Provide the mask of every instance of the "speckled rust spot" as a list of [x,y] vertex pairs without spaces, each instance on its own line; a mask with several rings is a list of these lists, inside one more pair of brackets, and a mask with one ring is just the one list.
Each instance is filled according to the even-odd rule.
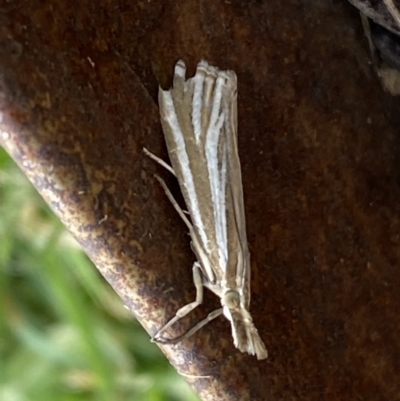
[[[166,157],[156,103],[158,83],[170,88],[173,66],[179,57],[187,61],[189,75],[201,57],[223,69],[234,69],[238,76],[239,96],[239,149],[242,165],[249,243],[252,257],[252,315],[271,357],[261,362],[234,349],[227,320],[217,319],[181,345],[163,347],[164,352],[204,400],[257,401],[269,400],[350,401],[364,399],[397,400],[400,393],[400,291],[400,174],[399,132],[400,110],[399,101],[384,93],[369,61],[369,53],[356,10],[345,2],[218,1],[108,2],[102,0],[81,6],[55,0],[46,2],[11,2],[3,8],[0,32],[1,76],[0,85],[1,139],[3,144],[147,330],[153,334],[178,308],[195,297],[190,268],[194,260],[185,227],[151,175],[156,171],[164,176],[175,194],[179,197],[175,180],[142,154],[143,145],[162,157]],[[171,330],[170,335],[180,334],[219,303],[217,299],[207,292],[205,305]]]

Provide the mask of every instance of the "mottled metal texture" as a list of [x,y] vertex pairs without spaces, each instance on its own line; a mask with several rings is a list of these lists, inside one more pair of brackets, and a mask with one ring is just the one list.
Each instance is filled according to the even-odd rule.
[[[34,1],[3,2],[0,27],[1,109],[2,143],[148,331],[153,334],[179,307],[195,298],[190,268],[194,259],[185,228],[152,175],[156,170],[166,178],[176,196],[179,192],[173,178],[141,153],[143,145],[162,157],[166,156],[156,102],[158,83],[170,88],[173,66],[179,57],[187,62],[190,74],[201,57],[223,69],[233,69],[239,77],[239,151],[242,165],[249,244],[252,257],[252,295],[251,312],[271,357],[261,362],[234,349],[227,320],[219,318],[179,345],[161,347],[176,368],[187,377],[203,400],[387,400],[400,400],[400,273],[400,194],[399,101],[384,92],[369,62],[369,53],[356,9],[344,1],[182,1],[144,2],[116,1],[78,2],[54,0]],[[219,304],[209,292],[204,306],[180,323],[170,335],[179,334]]]

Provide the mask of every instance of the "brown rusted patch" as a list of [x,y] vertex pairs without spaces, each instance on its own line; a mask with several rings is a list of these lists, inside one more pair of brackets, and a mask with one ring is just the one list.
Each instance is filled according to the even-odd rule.
[[[236,70],[239,84],[239,151],[241,156],[252,265],[252,314],[271,357],[261,362],[233,348],[228,322],[220,318],[180,345],[163,347],[165,354],[204,400],[323,400],[397,399],[400,391],[399,373],[400,289],[400,239],[399,138],[400,108],[397,100],[384,93],[370,65],[368,50],[356,10],[344,2],[253,1],[113,2],[101,1],[74,7],[66,1],[7,3],[0,28],[2,143],[148,331],[153,334],[178,308],[195,297],[190,271],[193,260],[185,227],[151,175],[156,171],[166,177],[176,195],[177,187],[172,178],[141,153],[143,145],[160,156],[166,157],[156,103],[158,83],[170,87],[173,65],[179,57],[186,60],[190,74],[201,57],[220,67]],[[219,303],[207,292],[205,305],[177,326],[171,335],[180,333]]]

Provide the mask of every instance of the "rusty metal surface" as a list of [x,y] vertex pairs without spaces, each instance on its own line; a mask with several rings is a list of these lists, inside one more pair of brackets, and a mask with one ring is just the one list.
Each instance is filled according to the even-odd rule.
[[[175,346],[163,346],[163,351],[204,400],[400,400],[400,339],[400,291],[400,235],[399,140],[400,102],[383,91],[371,65],[358,14],[346,1],[213,1],[153,2],[103,1],[83,3],[53,1],[2,2],[0,33],[0,85],[1,141],[118,293],[151,334],[178,308],[195,297],[190,268],[194,259],[184,226],[152,176],[155,170],[164,175],[176,195],[178,187],[171,176],[142,155],[142,146],[166,158],[156,102],[158,83],[170,87],[173,65],[179,57],[187,62],[190,74],[201,57],[220,67],[236,70],[239,84],[239,149],[242,165],[250,251],[252,255],[252,314],[271,357],[261,362],[234,349],[226,320],[219,318],[189,340]],[[218,304],[207,292],[205,305],[176,327],[172,335],[180,333]]]

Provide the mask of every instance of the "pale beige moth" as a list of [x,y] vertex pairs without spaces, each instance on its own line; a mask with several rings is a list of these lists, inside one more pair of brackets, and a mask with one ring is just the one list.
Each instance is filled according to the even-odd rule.
[[[233,71],[223,71],[209,65],[205,60],[199,63],[194,77],[186,79],[186,67],[181,59],[175,67],[172,89],[165,91],[159,88],[159,106],[162,125],[172,167],[145,149],[146,154],[172,172],[177,177],[191,220],[184,213],[161,178],[157,177],[173,205],[189,229],[192,242],[192,248],[198,260],[193,264],[193,276],[196,289],[196,299],[178,310],[175,316],[153,336],[153,340],[158,342],[173,343],[190,336],[210,321],[222,314],[230,321],[234,344],[240,351],[255,355],[260,359],[267,358],[267,351],[260,337],[249,312],[250,296],[250,260],[246,232],[241,171],[237,142],[237,77]],[[220,297],[222,307],[212,312],[184,335],[174,339],[165,339],[162,335],[165,330],[202,303],[204,286]]]

